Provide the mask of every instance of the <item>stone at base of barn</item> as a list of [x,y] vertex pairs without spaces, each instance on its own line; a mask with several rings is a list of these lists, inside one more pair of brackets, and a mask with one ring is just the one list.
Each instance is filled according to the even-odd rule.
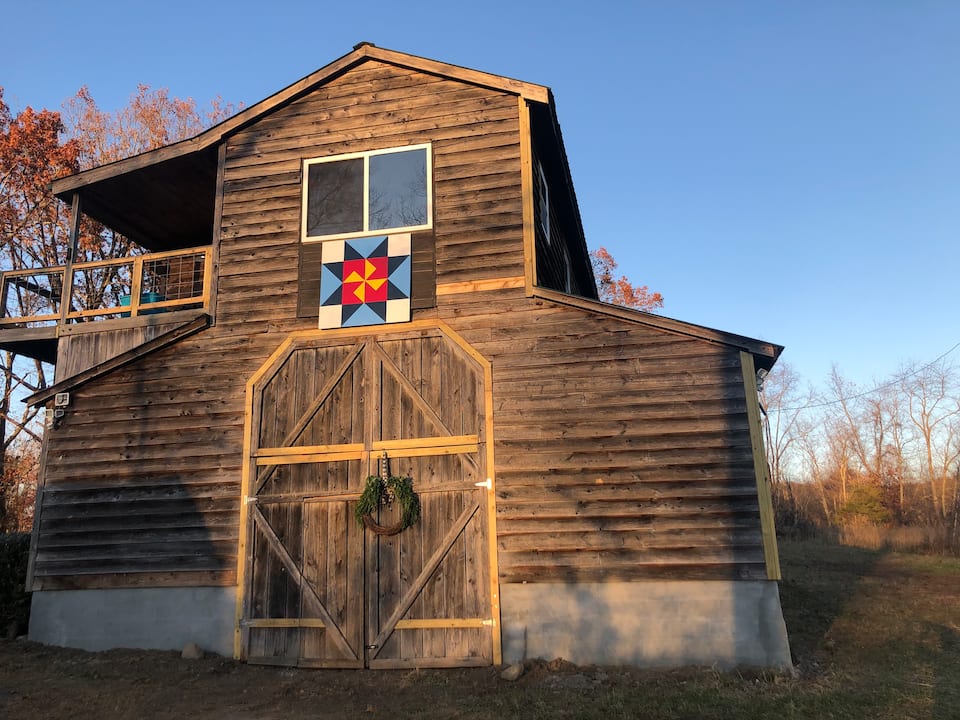
[[594,584],[505,584],[501,586],[501,610],[504,663],[515,663],[525,659],[561,657],[579,665],[631,665],[641,667],[713,666],[722,669],[738,666],[792,667],[789,646],[776,581],[645,581]]
[[195,643],[204,650],[226,656],[232,656],[235,615],[236,589],[231,587],[191,587],[187,588],[162,588],[38,591],[33,593],[28,639],[46,644],[97,651],[119,648],[181,650],[187,643]]

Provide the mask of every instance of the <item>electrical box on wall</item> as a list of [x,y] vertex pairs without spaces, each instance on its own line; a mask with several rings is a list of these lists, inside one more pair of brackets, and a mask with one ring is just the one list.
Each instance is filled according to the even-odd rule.
[[62,393],[56,393],[55,398],[54,404],[56,408],[62,408],[68,406],[70,402],[70,395],[67,391]]

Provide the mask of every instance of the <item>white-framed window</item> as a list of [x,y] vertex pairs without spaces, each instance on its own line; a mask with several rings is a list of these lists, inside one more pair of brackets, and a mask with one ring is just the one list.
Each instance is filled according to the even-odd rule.
[[549,245],[551,241],[550,228],[550,217],[549,192],[546,177],[542,165],[537,161],[537,208],[538,222],[547,244]]
[[302,241],[309,242],[428,229],[432,227],[432,156],[430,143],[303,160]]

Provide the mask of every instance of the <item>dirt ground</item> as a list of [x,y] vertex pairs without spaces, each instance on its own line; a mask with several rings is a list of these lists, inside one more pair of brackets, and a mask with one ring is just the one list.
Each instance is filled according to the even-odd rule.
[[199,660],[185,660],[176,652],[118,650],[95,653],[40,645],[22,640],[0,640],[0,718],[31,720],[130,718],[207,718],[215,720],[295,720],[301,718],[434,718],[541,717],[543,712],[555,717],[584,717],[572,709],[588,694],[625,684],[636,684],[629,671],[578,668],[562,662],[528,664],[524,676],[514,683],[501,679],[499,668],[403,671],[306,670],[246,665],[213,655]]

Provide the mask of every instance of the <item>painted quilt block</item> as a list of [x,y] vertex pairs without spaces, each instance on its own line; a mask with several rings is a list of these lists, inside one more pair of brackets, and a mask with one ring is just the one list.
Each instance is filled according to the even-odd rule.
[[405,322],[410,320],[411,256],[410,233],[354,239],[325,241],[323,245],[321,263],[319,329],[328,329]]

